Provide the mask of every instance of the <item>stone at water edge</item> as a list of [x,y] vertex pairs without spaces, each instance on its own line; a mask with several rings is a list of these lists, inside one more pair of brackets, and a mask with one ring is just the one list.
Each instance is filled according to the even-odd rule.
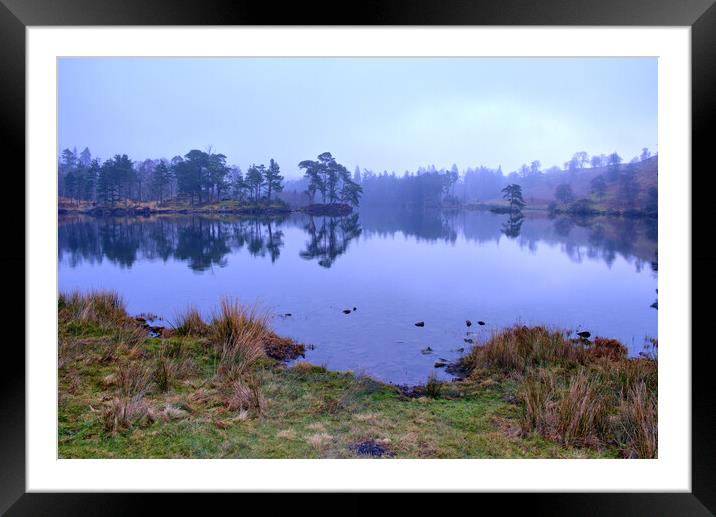
[[350,314],[352,311],[349,309],[344,309],[342,312],[345,314]]
[[413,324],[417,327],[424,327],[425,325],[424,321],[420,321]]
[[472,322],[470,320],[466,320],[466,322],[465,322],[467,327],[471,327],[472,326]]
[[484,326],[485,324],[485,322],[480,320],[481,321],[476,322],[479,324],[477,325]]

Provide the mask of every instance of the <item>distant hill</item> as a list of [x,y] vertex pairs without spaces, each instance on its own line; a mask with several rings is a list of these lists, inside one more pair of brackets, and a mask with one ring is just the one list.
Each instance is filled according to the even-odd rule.
[[[541,174],[507,181],[508,183],[514,181],[522,186],[523,196],[529,208],[546,208],[555,202],[563,208],[569,205],[557,203],[555,192],[559,185],[566,184],[570,186],[574,197],[572,202],[580,200],[589,200],[598,211],[634,211],[645,212],[656,211],[656,204],[658,181],[658,155],[639,162],[620,165],[617,175],[607,167],[589,168]],[[604,178],[606,187],[602,196],[594,194],[591,181],[600,176]],[[627,195],[625,185],[628,178],[633,179],[632,196]],[[495,199],[491,202],[503,203],[502,199]]]

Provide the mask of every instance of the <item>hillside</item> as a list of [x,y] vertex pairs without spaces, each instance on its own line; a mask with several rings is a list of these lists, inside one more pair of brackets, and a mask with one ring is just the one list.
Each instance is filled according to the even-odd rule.
[[[571,187],[575,200],[585,198],[591,200],[601,209],[625,210],[630,209],[645,209],[654,198],[658,183],[658,155],[633,164],[621,164],[619,170],[619,177],[610,179],[610,172],[607,167],[591,168],[580,169],[575,171],[561,171],[557,173],[523,178],[517,182],[523,187],[523,197],[529,206],[545,206],[555,200],[555,190],[559,184],[567,184]],[[621,178],[628,174],[633,174],[634,182],[636,186],[633,203],[627,203]],[[603,176],[606,181],[606,192],[601,198],[592,193],[591,181],[598,176]]]

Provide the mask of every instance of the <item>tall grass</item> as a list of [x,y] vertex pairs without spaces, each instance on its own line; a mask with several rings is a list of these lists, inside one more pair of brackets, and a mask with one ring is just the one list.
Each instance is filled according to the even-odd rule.
[[227,407],[233,411],[242,411],[253,410],[259,415],[263,413],[265,403],[258,380],[254,373],[258,361],[265,356],[265,343],[271,333],[267,326],[268,315],[254,307],[245,307],[234,300],[225,297],[220,303],[218,310],[214,312],[208,331],[208,337],[218,357],[216,376],[225,386],[228,392]]
[[625,456],[639,458],[657,458],[657,439],[658,435],[657,414],[657,399],[653,392],[649,391],[644,383],[640,383],[633,386],[622,399],[616,433],[620,439]]
[[553,331],[543,326],[529,327],[518,325],[499,332],[495,332],[487,342],[483,345],[474,346],[463,360],[464,366],[470,371],[480,368],[494,369],[506,372],[523,371],[528,368],[549,364],[569,366],[584,363],[587,353],[584,346],[574,343],[567,339],[563,332],[558,330]]
[[175,323],[173,324],[176,334],[183,336],[205,336],[209,329],[208,325],[204,322],[200,313],[195,307],[191,306],[185,310],[177,314]]
[[539,327],[516,326],[492,335],[484,344],[478,344],[463,358],[463,366],[473,378],[497,374],[515,379],[522,412],[521,426],[523,434],[535,432],[548,439],[572,446],[606,447],[616,444],[624,457],[654,458],[657,454],[657,377],[658,365],[655,357],[628,358],[626,348],[617,340],[596,337],[592,342],[580,339],[569,339],[565,332]]
[[129,429],[134,423],[150,424],[155,418],[151,408],[143,399],[152,382],[153,372],[149,367],[133,363],[119,364],[116,374],[116,381],[118,388],[118,396],[112,399],[101,414],[105,431],[114,433]]
[[209,329],[209,337],[219,357],[217,373],[220,377],[232,380],[240,379],[243,375],[250,374],[257,361],[264,356],[264,342],[269,334],[267,326],[268,316],[264,313],[260,313],[255,307],[247,308],[228,298],[223,298],[220,304],[219,310],[214,313]]
[[[132,318],[127,313],[124,302],[120,295],[113,291],[98,290],[85,292],[75,291],[59,294],[58,301],[58,318],[60,323],[64,325],[65,332],[70,335],[76,335],[86,333],[90,335],[99,331],[106,334],[110,334],[112,338],[103,349],[100,362],[105,363],[113,362],[123,353],[131,349],[136,351],[147,337],[146,331]],[[78,342],[73,340],[73,346],[67,346],[64,337],[60,335],[60,346],[58,352],[60,365],[65,365],[82,357],[83,351]]]
[[92,323],[102,326],[109,326],[124,322],[128,317],[123,300],[119,294],[113,291],[99,290],[82,293],[78,290],[67,293],[60,293],[58,301],[58,314],[60,321],[75,321],[83,323]]

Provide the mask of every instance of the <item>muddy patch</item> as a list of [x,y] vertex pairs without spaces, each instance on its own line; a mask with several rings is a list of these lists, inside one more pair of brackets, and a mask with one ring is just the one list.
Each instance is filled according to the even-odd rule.
[[393,457],[394,454],[381,445],[372,440],[357,443],[349,446],[349,449],[359,456],[379,458],[384,457]]

